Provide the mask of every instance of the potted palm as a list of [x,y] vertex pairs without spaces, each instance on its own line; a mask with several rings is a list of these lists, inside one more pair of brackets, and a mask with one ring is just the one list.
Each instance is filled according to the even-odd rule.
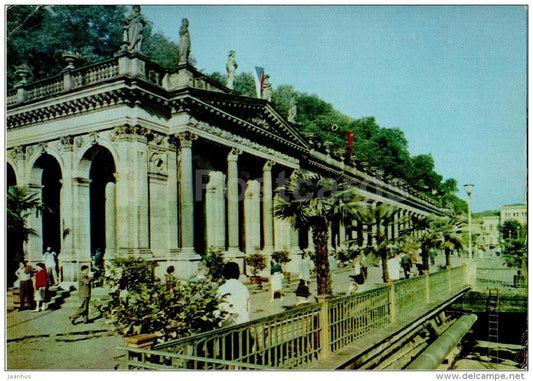
[[250,278],[251,283],[256,284],[261,284],[261,277],[259,276],[259,272],[265,269],[267,265],[267,262],[265,256],[259,253],[255,253],[246,257],[245,260],[246,265],[252,267],[251,271],[252,275]]

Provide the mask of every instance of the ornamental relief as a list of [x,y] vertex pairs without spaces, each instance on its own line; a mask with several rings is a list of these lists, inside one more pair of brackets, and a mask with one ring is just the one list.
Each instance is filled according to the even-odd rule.
[[152,132],[146,128],[139,125],[132,126],[127,124],[126,125],[116,126],[111,134],[110,139],[111,141],[115,141],[119,139],[131,139],[135,137],[146,137],[148,140],[152,133]]
[[25,156],[25,147],[21,146],[15,146],[11,150],[10,149],[8,153],[11,158],[15,160],[24,160]]
[[149,163],[149,172],[154,174],[167,175],[168,173],[167,156],[167,152],[160,150],[156,150],[150,149],[148,157]]

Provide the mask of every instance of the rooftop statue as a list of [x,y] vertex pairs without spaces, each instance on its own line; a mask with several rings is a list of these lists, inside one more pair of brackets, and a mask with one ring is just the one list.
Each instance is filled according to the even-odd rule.
[[182,24],[179,30],[180,39],[179,44],[179,57],[178,64],[188,63],[191,47],[191,43],[190,36],[188,28],[189,22],[187,18],[182,18]]
[[267,74],[265,77],[263,87],[262,99],[266,99],[267,101],[271,101],[273,91],[272,86],[269,79],[270,79],[270,75]]
[[127,20],[127,23],[124,28],[125,50],[134,53],[140,53],[142,46],[143,35],[142,33],[146,24],[141,14],[141,7],[138,5],[134,5],[130,14]]
[[233,86],[236,72],[238,65],[235,59],[235,51],[231,50],[229,53],[228,59],[226,65],[227,73],[227,80],[226,85],[229,89],[233,89],[235,87]]
[[287,120],[292,123],[296,123],[297,111],[297,103],[295,97],[292,97],[290,103],[290,107],[289,107]]

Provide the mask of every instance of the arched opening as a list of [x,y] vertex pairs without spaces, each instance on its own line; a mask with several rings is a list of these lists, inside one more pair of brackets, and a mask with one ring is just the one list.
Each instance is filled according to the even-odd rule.
[[108,183],[115,182],[115,165],[114,160],[110,152],[101,146],[95,146],[87,153],[92,159],[89,173],[90,183],[89,197],[90,201],[90,252],[93,253],[99,248],[105,251],[106,245],[106,187]]
[[[23,243],[18,234],[14,234],[11,230],[8,237],[6,234],[7,250],[5,260],[6,258],[7,272],[7,282],[8,286],[12,285],[16,278],[15,273],[18,267],[18,261],[22,259],[23,254]],[[11,165],[7,162],[7,190],[11,187],[16,185],[16,176],[14,170]],[[9,216],[8,218],[8,224],[9,222]]]
[[60,195],[62,174],[59,164],[55,158],[48,154],[44,154],[36,161],[35,166],[42,169],[41,182],[41,199],[45,209],[42,213],[42,253],[49,246],[58,253],[61,251],[60,212]]
[[14,186],[17,185],[17,181],[15,172],[12,166],[8,163],[7,164],[7,188],[9,189],[10,186]]

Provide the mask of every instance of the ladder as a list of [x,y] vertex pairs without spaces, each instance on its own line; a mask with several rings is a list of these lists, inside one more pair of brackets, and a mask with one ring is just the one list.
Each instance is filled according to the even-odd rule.
[[[489,294],[487,302],[488,324],[488,338],[489,344],[487,354],[489,357],[493,357],[497,360],[499,356],[498,349],[498,345],[499,340],[498,333],[498,322],[499,318],[498,314],[499,294],[499,288],[493,288],[489,290]],[[496,349],[492,348],[490,343],[496,344]]]

